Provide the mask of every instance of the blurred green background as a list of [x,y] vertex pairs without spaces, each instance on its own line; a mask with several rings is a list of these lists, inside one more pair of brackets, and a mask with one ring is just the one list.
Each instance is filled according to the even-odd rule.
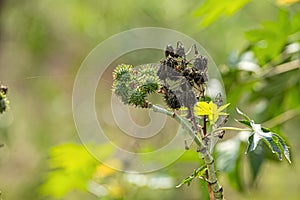
[[[206,187],[194,181],[192,186],[175,189],[175,185],[199,166],[197,154],[191,151],[177,162],[163,170],[152,174],[147,174],[147,177],[164,177],[173,183],[169,187],[167,182],[163,187],[154,187],[148,184],[142,184],[145,177],[127,177],[122,173],[111,171],[93,160],[80,144],[72,116],[72,90],[74,79],[82,61],[95,46],[112,35],[132,28],[154,26],[173,29],[189,35],[203,45],[220,69],[226,89],[228,101],[232,103],[228,111],[234,119],[236,105],[246,111],[260,123],[267,122],[266,124],[283,135],[290,142],[293,164],[266,159],[255,182],[252,184],[246,155],[241,154],[239,175],[243,177],[243,191],[234,190],[226,174],[220,172],[220,181],[224,188],[226,199],[300,199],[300,173],[299,157],[300,145],[300,106],[300,77],[299,62],[300,23],[299,4],[295,1],[258,1],[239,0],[235,2],[210,0],[205,1],[155,0],[113,0],[109,1],[99,0],[68,0],[64,1],[54,0],[32,1],[0,0],[0,81],[9,86],[8,97],[12,108],[0,117],[0,142],[6,145],[0,149],[0,189],[4,200],[62,199],[199,199]],[[119,130],[111,120],[110,103],[113,67],[121,62],[132,63],[143,57],[134,54],[114,62],[100,82],[102,92],[96,95],[99,121],[104,122],[105,129],[112,134]],[[131,112],[136,122],[142,125],[149,122],[146,112],[132,108]],[[65,168],[70,167],[70,171],[54,175],[49,171],[60,167],[59,162],[66,163]],[[242,65],[241,61],[248,61],[260,69],[250,70],[249,65]],[[145,51],[144,58],[160,55],[154,52],[149,54]],[[228,133],[226,137],[230,138],[235,133]],[[174,122],[170,120],[167,125],[173,126]],[[86,173],[77,176],[84,168]],[[255,29],[260,29],[255,32],[247,32]],[[59,159],[52,159],[61,154]],[[171,131],[163,134],[171,135]],[[229,124],[235,123],[232,119]]]

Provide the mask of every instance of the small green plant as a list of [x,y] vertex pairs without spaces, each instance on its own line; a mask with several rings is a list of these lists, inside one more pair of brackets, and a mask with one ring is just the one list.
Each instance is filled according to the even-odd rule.
[[[9,107],[9,102],[6,96],[7,96],[8,88],[8,87],[0,83],[0,114],[1,114],[6,111]],[[2,197],[2,193],[0,190],[0,200],[2,200],[1,195]],[[5,145],[0,143],[0,148],[4,146]]]
[[[237,108],[237,112],[243,119],[237,121],[245,128],[231,127],[224,127],[229,115],[224,111],[230,104],[223,105],[222,95],[220,93],[215,97],[209,97],[206,93],[206,84],[208,80],[207,69],[208,60],[203,56],[198,54],[197,46],[194,46],[195,54],[193,61],[188,61],[182,44],[178,41],[176,50],[170,45],[166,46],[165,57],[160,63],[160,67],[156,67],[152,65],[145,65],[141,67],[134,67],[131,65],[122,64],[116,67],[113,73],[114,82],[113,85],[113,91],[121,100],[124,104],[152,110],[169,116],[174,119],[184,127],[186,131],[193,139],[197,146],[197,150],[204,161],[203,165],[198,168],[189,176],[182,181],[177,187],[180,187],[186,184],[190,186],[192,179],[199,178],[207,183],[210,199],[224,199],[223,189],[217,178],[217,172],[215,164],[214,152],[216,141],[223,138],[226,130],[231,130],[242,131],[248,138],[248,145],[246,153],[256,150],[258,146],[266,145],[277,158],[281,161],[283,156],[291,163],[290,152],[285,140],[280,135],[276,134],[256,123],[241,111]],[[163,95],[167,107],[161,107],[148,100],[148,96],[153,93],[158,93]],[[180,110],[186,113],[180,114],[175,110]],[[218,151],[220,155],[220,149]]]

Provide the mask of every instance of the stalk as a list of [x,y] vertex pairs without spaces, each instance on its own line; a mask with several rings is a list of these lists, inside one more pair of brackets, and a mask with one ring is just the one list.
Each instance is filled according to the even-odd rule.
[[[216,172],[214,165],[214,160],[208,148],[198,136],[196,132],[192,129],[189,123],[189,122],[180,116],[173,112],[171,112],[167,110],[156,105],[154,105],[150,103],[148,103],[148,108],[154,110],[152,111],[160,113],[171,117],[181,124],[187,132],[193,139],[198,146],[199,148],[199,157],[201,157],[204,161],[207,168],[207,180],[209,187],[210,190],[211,188],[210,196],[211,200],[223,200],[223,190],[222,186],[220,186],[217,179]],[[205,130],[206,132],[206,127]]]

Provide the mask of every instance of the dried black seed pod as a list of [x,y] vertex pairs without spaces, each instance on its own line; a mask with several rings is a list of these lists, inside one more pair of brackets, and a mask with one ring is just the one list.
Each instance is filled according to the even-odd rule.
[[[181,106],[186,106],[189,110],[194,105],[199,97],[204,98],[205,94],[205,84],[208,80],[207,71],[207,67],[208,61],[206,57],[199,55],[196,45],[193,45],[188,52],[189,53],[194,46],[194,62],[190,62],[186,60],[186,56],[185,49],[182,43],[178,40],[175,51],[171,45],[167,45],[165,52],[166,59],[162,60],[157,74],[160,80],[162,80],[164,86],[168,86],[170,82],[172,85],[178,83],[180,84],[179,88],[175,89],[171,88],[173,95],[175,95],[177,100],[179,100]],[[168,90],[164,94],[170,95],[169,94]],[[197,98],[195,97],[197,92]]]
[[198,70],[205,72],[207,71],[207,67],[208,61],[206,57],[199,55],[201,56],[196,57],[194,63],[194,67]]
[[159,68],[157,74],[160,80],[165,80],[168,76],[168,66],[166,64],[162,63],[161,63]]
[[219,108],[221,105],[223,105],[223,101],[222,94],[220,93],[218,93],[213,101]]
[[174,57],[174,47],[173,49],[172,45],[169,44],[169,46],[168,44],[165,50],[165,57],[170,57],[168,56]]
[[177,45],[176,52],[174,56],[176,58],[180,57],[181,58],[185,58],[185,50],[183,44],[179,41],[178,40]]
[[187,107],[192,106],[194,106],[196,103],[197,102],[196,97],[190,85],[187,81],[186,81],[182,83],[181,86],[182,91],[180,97],[181,95],[180,102],[181,102],[183,106]]
[[177,97],[174,92],[165,86],[162,86],[159,92],[163,94],[164,94],[164,99],[167,105],[172,109],[179,109],[181,106],[179,99]]

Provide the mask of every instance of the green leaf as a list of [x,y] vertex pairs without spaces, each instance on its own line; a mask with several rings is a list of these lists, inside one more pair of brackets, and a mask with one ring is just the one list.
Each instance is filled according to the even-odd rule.
[[198,177],[202,177],[205,173],[205,172],[207,169],[205,165],[203,166],[202,166],[195,170],[194,171],[190,176],[182,180],[180,184],[176,186],[176,188],[180,188],[182,186],[186,184],[187,184],[189,187],[193,179],[194,179]]
[[239,136],[237,136],[230,139],[220,143],[216,145],[216,161],[217,169],[223,172],[227,173],[231,186],[240,191],[244,190],[243,189],[243,186],[242,179],[240,175],[241,166],[242,146],[242,142]]
[[268,129],[261,128],[261,124],[255,124],[254,121],[250,121],[251,126],[253,131],[248,139],[248,146],[246,152],[254,151],[257,147],[260,141],[263,141],[269,148],[272,152],[273,153],[277,155],[280,160],[282,160],[282,154],[285,156],[289,163],[291,163],[290,153],[285,141],[278,135],[274,133],[268,131]]
[[249,0],[235,0],[237,1],[225,0],[221,1],[217,0],[207,0],[195,11],[195,15],[203,17],[201,23],[202,26],[205,27],[209,25],[215,21],[219,18],[224,15],[229,16],[233,15],[235,13],[249,2],[251,1]]
[[291,159],[290,155],[289,148],[286,143],[284,139],[277,134],[273,133],[272,132],[273,138],[277,138],[277,140],[275,140],[277,145],[279,146],[280,150],[281,153],[283,150],[283,153],[285,157],[288,161],[290,163],[291,163]]
[[92,175],[95,171],[96,166],[98,162],[85,148],[84,146],[76,144],[62,144],[64,145],[57,146],[51,149],[50,154],[49,166],[53,170],[48,173],[46,182],[42,185],[40,189],[41,193],[45,195],[49,195],[55,197],[62,197],[70,191],[74,189],[77,189],[82,191],[86,189],[86,185],[88,180],[92,178]]
[[241,109],[236,108],[237,113],[243,116],[245,119],[246,120],[249,122],[250,122],[250,118],[240,110]]
[[246,153],[250,153],[248,152],[255,150],[256,147],[254,141],[254,133],[251,133],[251,134],[248,139],[248,145],[246,151]]
[[251,45],[250,48],[253,52],[258,61],[261,66],[265,64],[278,58],[278,55],[280,55],[284,48],[286,44],[294,42],[290,40],[289,36],[299,31],[299,24],[295,25],[300,21],[297,18],[298,13],[291,21],[291,17],[288,11],[280,9],[278,13],[278,19],[275,21],[264,22],[261,29],[251,30],[245,33],[246,38],[250,41]]
[[282,161],[282,153],[288,161],[290,163],[292,162],[291,161],[289,149],[284,139],[277,134],[276,134],[272,132],[267,128],[261,127],[261,124],[257,124],[252,120],[245,114],[237,108],[237,112],[245,118],[245,120],[236,120],[240,123],[252,129],[250,135],[248,139],[248,145],[246,151],[246,153],[248,153],[255,150],[261,141],[265,143],[272,152],[272,153],[276,154],[280,161],[281,159]]
[[251,174],[251,183],[253,186],[253,184],[258,176],[260,170],[265,158],[265,155],[262,147],[259,146],[256,150],[253,151],[248,153],[248,158]]
[[246,126],[251,128],[250,121],[246,120],[235,120],[238,122],[244,125],[246,125]]

